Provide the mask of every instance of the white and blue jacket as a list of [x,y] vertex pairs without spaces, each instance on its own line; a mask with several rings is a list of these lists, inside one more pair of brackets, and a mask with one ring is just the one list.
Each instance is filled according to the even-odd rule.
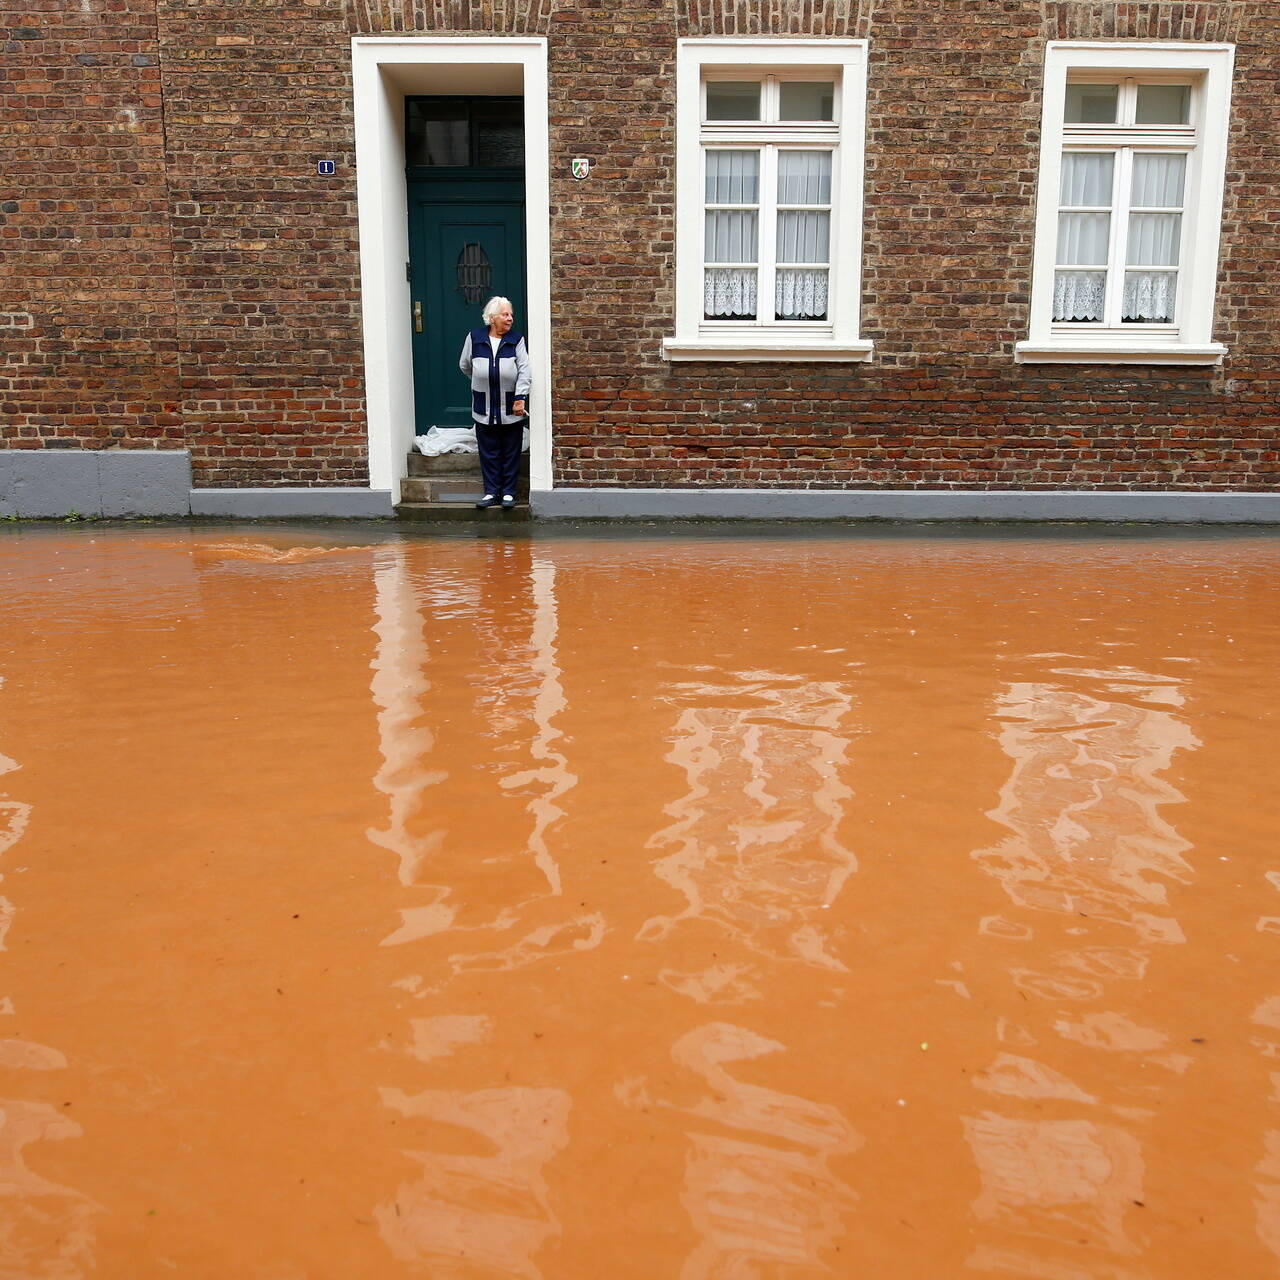
[[472,390],[472,416],[476,423],[491,426],[516,424],[524,419],[512,411],[514,401],[527,398],[531,390],[531,364],[523,336],[513,331],[503,336],[495,354],[488,328],[478,328],[468,334],[463,346],[459,363],[460,371],[470,378]]

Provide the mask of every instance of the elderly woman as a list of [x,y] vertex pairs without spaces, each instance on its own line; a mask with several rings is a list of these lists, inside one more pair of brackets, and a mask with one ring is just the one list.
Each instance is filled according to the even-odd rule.
[[485,492],[476,505],[477,509],[492,507],[500,501],[504,508],[514,507],[527,398],[531,389],[531,365],[523,336],[512,331],[513,311],[510,300],[497,295],[487,302],[481,315],[487,327],[471,331],[464,342],[459,363],[461,372],[471,380],[472,408]]

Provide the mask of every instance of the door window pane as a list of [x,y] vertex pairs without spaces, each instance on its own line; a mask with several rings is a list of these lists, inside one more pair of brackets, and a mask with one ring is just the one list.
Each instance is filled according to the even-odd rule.
[[1189,119],[1190,87],[1186,85],[1138,84],[1137,89],[1136,114],[1135,119],[1137,124],[1187,124]]
[[832,121],[834,117],[834,84],[830,82],[813,82],[783,81],[780,85],[780,119],[786,121]]
[[758,121],[760,117],[761,86],[759,82],[727,82],[709,81],[706,86],[706,120],[711,121]]
[[1068,84],[1066,88],[1065,110],[1064,119],[1066,124],[1089,123],[1115,123],[1118,103],[1118,85],[1088,84]]
[[410,99],[407,103],[406,157],[408,165],[438,167],[460,167],[470,164],[470,139],[468,106],[465,98]]

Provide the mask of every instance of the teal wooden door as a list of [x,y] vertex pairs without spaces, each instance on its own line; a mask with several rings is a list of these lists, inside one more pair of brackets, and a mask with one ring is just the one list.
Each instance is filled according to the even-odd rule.
[[491,295],[510,297],[516,317],[515,329],[527,335],[523,183],[475,177],[453,171],[446,180],[410,181],[410,264],[415,392],[416,433],[423,434],[432,426],[459,427],[472,425],[470,385],[457,366],[466,332],[482,325],[481,309]]

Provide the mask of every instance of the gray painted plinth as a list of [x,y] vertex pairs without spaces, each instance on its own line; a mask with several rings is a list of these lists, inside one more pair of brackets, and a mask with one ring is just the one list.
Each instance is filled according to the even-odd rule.
[[295,518],[318,517],[341,518],[371,518],[390,517],[394,514],[390,491],[355,488],[323,487],[303,488],[266,487],[253,489],[195,489],[190,494],[191,515],[236,518]]
[[0,515],[28,518],[82,516],[115,517],[188,515],[190,508],[191,463],[187,450],[111,450],[0,450]]
[[670,519],[974,521],[1085,521],[1195,523],[1280,523],[1280,493],[1153,491],[803,490],[565,488],[530,493],[533,514],[539,518],[588,519]]

